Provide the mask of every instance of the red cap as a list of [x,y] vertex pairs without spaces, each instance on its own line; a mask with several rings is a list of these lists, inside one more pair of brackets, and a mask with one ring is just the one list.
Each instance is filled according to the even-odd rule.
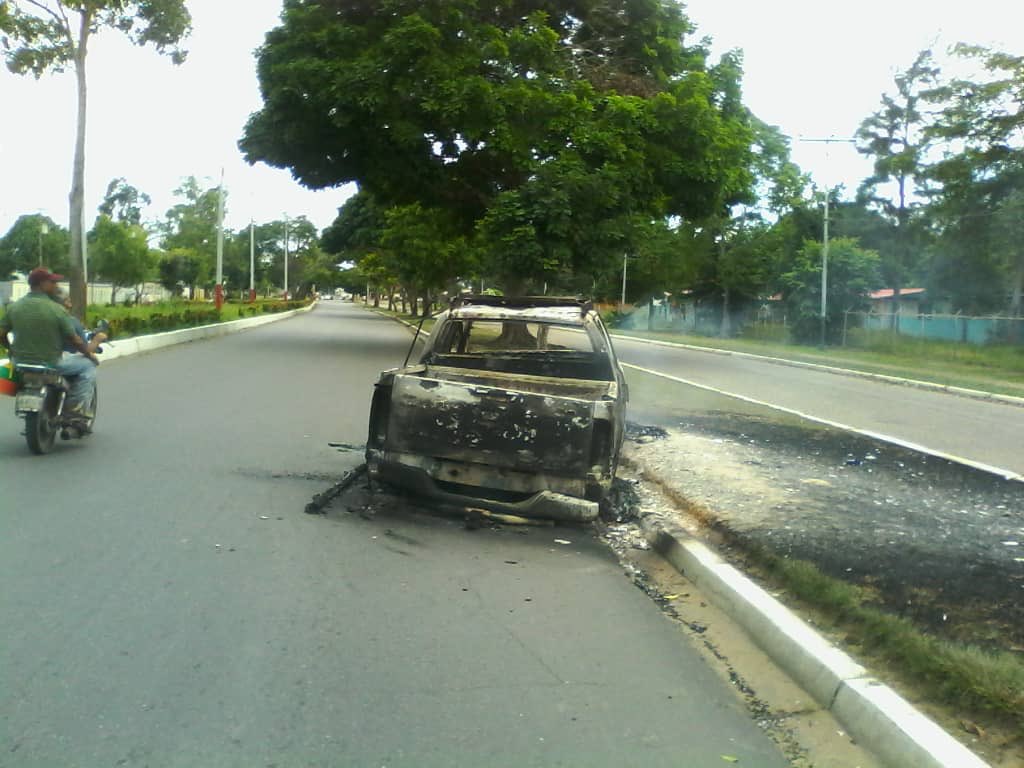
[[28,282],[30,286],[37,286],[46,281],[51,281],[55,282],[65,279],[62,275],[52,273],[47,269],[43,267],[38,267],[30,272],[28,276]]

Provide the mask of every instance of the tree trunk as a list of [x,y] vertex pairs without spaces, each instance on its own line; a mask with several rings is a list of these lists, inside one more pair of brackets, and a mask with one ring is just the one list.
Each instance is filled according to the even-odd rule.
[[1018,255],[1011,298],[1010,313],[1012,317],[1020,318],[1022,314],[1022,294],[1024,294],[1024,249]]
[[520,297],[525,295],[527,283],[526,279],[520,276],[508,276],[503,281],[505,295],[511,297]]
[[1010,316],[1017,319],[1009,322],[1009,340],[1017,344],[1021,339],[1022,327],[1022,294],[1024,294],[1024,248],[1018,255],[1011,297]]
[[647,328],[648,332],[652,332],[655,330],[654,325],[655,305],[655,301],[653,295],[649,298],[648,305],[648,319]]
[[901,293],[901,287],[897,284],[894,288],[893,292],[890,324],[891,330],[898,332],[899,328],[900,299]]
[[520,350],[537,348],[537,339],[530,333],[526,324],[519,322],[504,322],[502,325],[502,330],[495,342],[495,347],[501,349],[515,349]]
[[730,309],[730,292],[728,287],[724,287],[722,297],[722,312],[720,330],[718,335],[722,338],[728,338],[731,334]]
[[77,120],[72,183],[69,196],[70,264],[70,292],[73,313],[84,323],[87,298],[84,250],[84,190],[86,119],[87,112],[86,57],[92,11],[84,9],[80,11],[81,19],[78,42],[74,58],[74,64],[77,87]]
[[725,266],[725,231],[723,230],[719,237],[718,246],[718,269],[719,281],[722,285],[722,323],[719,327],[718,332],[719,338],[727,339],[732,332],[732,330],[729,325],[729,286],[724,284],[728,282],[723,273]]

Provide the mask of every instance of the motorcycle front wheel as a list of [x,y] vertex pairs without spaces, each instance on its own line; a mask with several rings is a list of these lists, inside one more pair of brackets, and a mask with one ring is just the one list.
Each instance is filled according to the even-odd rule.
[[25,414],[25,434],[28,446],[33,453],[39,455],[48,453],[53,446],[57,430],[56,426],[50,416],[47,403],[42,410],[38,412]]

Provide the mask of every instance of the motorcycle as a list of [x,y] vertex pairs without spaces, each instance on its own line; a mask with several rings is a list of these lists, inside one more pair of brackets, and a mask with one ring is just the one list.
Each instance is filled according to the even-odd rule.
[[[15,413],[25,420],[25,436],[29,449],[36,454],[44,454],[52,450],[58,432],[63,440],[80,439],[91,433],[95,422],[98,403],[98,392],[94,386],[91,401],[86,407],[87,418],[63,412],[70,389],[69,380],[51,367],[38,365],[16,364],[14,368],[18,383],[15,399]],[[95,329],[87,335],[86,342],[97,332],[109,333],[109,324],[102,320]],[[96,354],[102,353],[102,348],[96,348]]]

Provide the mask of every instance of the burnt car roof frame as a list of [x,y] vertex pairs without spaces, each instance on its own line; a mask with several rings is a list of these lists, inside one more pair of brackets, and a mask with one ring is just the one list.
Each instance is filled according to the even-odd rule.
[[582,316],[593,310],[593,304],[591,300],[578,297],[537,296],[513,297],[468,294],[453,297],[450,303],[450,309],[466,306],[486,306],[513,309],[521,309],[557,307],[578,307]]

